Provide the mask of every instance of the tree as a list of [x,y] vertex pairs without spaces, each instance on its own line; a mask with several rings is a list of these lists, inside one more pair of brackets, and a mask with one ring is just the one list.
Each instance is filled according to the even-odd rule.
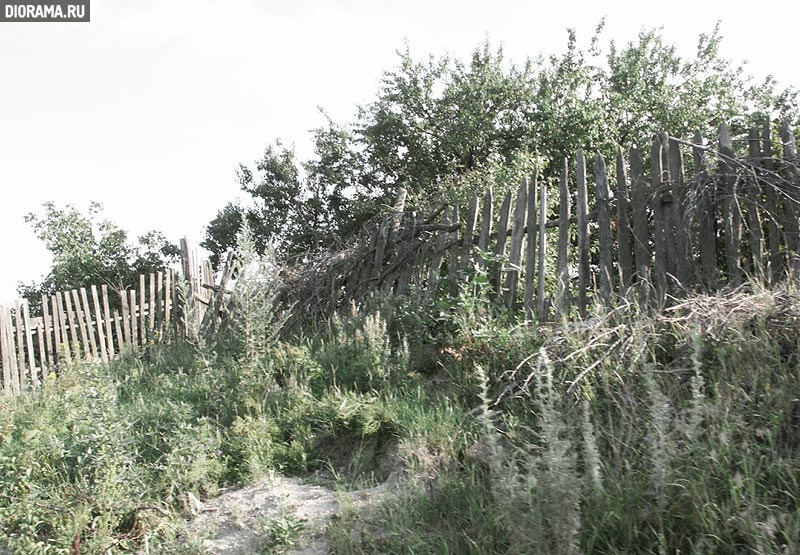
[[[257,166],[258,180],[242,166],[240,180],[243,189],[252,195],[256,208],[248,212],[255,235],[278,242],[279,253],[292,254],[323,249],[353,233],[382,206],[389,205],[400,186],[407,189],[412,200],[422,205],[440,196],[448,187],[469,181],[489,181],[500,172],[512,181],[530,171],[535,158],[545,178],[557,176],[565,157],[572,157],[578,149],[599,150],[611,158],[616,148],[648,145],[654,133],[663,131],[687,138],[697,130],[713,135],[723,119],[738,131],[765,117],[797,118],[797,92],[792,89],[779,90],[772,78],[755,85],[742,68],[719,56],[721,40],[719,28],[699,38],[696,56],[683,60],[656,30],[645,31],[621,49],[610,40],[604,53],[601,21],[588,50],[580,48],[575,32],[570,30],[564,53],[527,61],[519,66],[506,62],[501,48],[494,49],[487,43],[476,49],[467,64],[446,56],[417,62],[407,48],[399,53],[398,67],[384,73],[376,100],[359,108],[354,122],[342,125],[331,121],[314,132],[315,157],[301,164],[285,151],[269,148]],[[208,229],[226,241],[208,240],[207,247],[231,246],[230,224],[216,221]],[[233,218],[232,208],[226,208],[216,219]]]
[[138,238],[137,243],[130,243],[126,232],[108,220],[101,220],[102,205],[95,202],[90,203],[87,213],[83,213],[71,204],[61,208],[51,201],[43,204],[43,214],[30,213],[24,219],[31,224],[37,237],[42,240],[53,258],[51,269],[41,282],[27,285],[19,283],[18,292],[30,302],[31,309],[35,312],[40,305],[42,295],[50,295],[56,292],[96,285],[106,284],[119,289],[133,285],[139,274],[162,271],[179,259],[180,251],[178,247],[167,240],[161,232],[151,231]]

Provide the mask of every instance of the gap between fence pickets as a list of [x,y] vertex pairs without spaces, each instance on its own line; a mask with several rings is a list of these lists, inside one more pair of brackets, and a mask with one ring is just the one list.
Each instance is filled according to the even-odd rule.
[[[44,295],[37,310],[41,315],[31,316],[31,304],[26,300],[16,301],[12,307],[0,305],[0,371],[3,395],[14,395],[27,388],[38,388],[59,363],[68,360],[86,359],[107,363],[123,351],[140,348],[156,341],[169,331],[174,322],[187,320],[186,316],[176,320],[173,313],[179,280],[174,270],[141,274],[131,289],[120,290],[105,284]],[[198,263],[197,253],[184,238],[181,242],[184,271],[188,271],[187,288],[194,293],[183,308],[189,317],[196,319],[195,326],[203,320],[206,305],[210,302],[214,283],[214,273],[208,260]]]

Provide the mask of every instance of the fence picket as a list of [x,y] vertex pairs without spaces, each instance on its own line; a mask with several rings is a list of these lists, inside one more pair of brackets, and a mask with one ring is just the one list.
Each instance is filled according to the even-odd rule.
[[505,247],[507,240],[508,229],[512,196],[510,192],[505,196],[501,209],[498,227],[497,239],[494,251],[495,259],[492,281],[492,285],[498,299],[503,299],[502,290],[503,260],[505,256]]
[[599,248],[600,296],[606,306],[611,306],[613,286],[613,279],[612,275],[613,269],[611,223],[610,191],[609,193],[606,162],[599,152],[595,161],[595,176],[597,208]]
[[628,182],[623,153],[621,147],[617,149],[616,166],[617,217],[617,222],[618,264],[620,284],[620,294],[624,295],[631,286],[634,269],[632,242],[632,234],[630,218],[630,206]]
[[557,268],[556,303],[556,308],[562,317],[568,316],[570,308],[570,291],[568,259],[569,253],[569,232],[571,208],[571,200],[568,188],[568,176],[569,168],[568,159],[564,158],[559,190],[559,223],[558,228],[559,232],[558,243]]
[[536,267],[537,260],[536,256],[537,242],[537,201],[538,194],[537,171],[534,171],[529,181],[527,195],[528,203],[526,224],[527,226],[527,247],[525,263],[524,306],[526,316],[529,320],[533,319],[534,311],[534,307]]
[[516,299],[519,279],[522,248],[522,244],[524,237],[524,233],[527,205],[527,187],[528,189],[527,179],[523,179],[516,196],[511,241],[509,255],[509,270],[506,277],[506,291],[505,304],[507,308],[512,308]]
[[576,207],[578,234],[578,309],[582,318],[587,318],[588,300],[588,293],[590,286],[590,234],[588,218],[588,199],[585,158],[583,151],[579,150],[577,155],[576,172],[576,184],[577,188]]

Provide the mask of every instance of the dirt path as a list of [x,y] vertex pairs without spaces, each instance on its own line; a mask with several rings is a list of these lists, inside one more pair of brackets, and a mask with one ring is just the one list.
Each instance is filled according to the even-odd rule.
[[[225,491],[219,496],[195,507],[199,513],[190,523],[187,530],[190,540],[201,542],[206,553],[217,555],[240,555],[258,553],[270,553],[270,546],[285,547],[285,551],[277,550],[273,552],[295,555],[327,555],[330,551],[324,534],[328,525],[346,506],[360,512],[380,501],[391,489],[392,480],[376,488],[347,492],[336,492],[318,485],[305,484],[297,478],[277,477],[244,487]],[[292,538],[291,546],[286,540]]]

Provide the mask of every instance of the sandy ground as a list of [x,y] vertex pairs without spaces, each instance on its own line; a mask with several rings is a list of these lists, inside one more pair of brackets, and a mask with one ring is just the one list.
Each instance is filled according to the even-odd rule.
[[318,485],[306,484],[297,478],[276,477],[243,487],[224,491],[217,497],[195,506],[198,515],[188,524],[187,535],[191,541],[201,542],[206,553],[217,555],[239,555],[268,552],[269,538],[268,530],[276,521],[302,523],[302,530],[292,545],[283,552],[289,555],[327,555],[330,551],[324,534],[328,524],[341,513],[343,507],[360,512],[368,510],[385,497],[393,489],[394,479],[375,488],[346,492],[336,492]]

